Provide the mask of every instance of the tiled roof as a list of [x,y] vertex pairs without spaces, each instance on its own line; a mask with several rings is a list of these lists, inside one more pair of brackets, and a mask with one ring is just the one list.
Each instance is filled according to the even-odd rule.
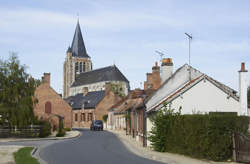
[[142,106],[140,105],[144,103],[143,102],[145,96],[145,92],[142,90],[136,90],[138,89],[131,91],[129,95],[120,101],[116,104],[111,107],[109,111],[113,111],[115,115],[116,114],[122,114],[126,113],[127,110],[131,109],[133,110],[138,108]]
[[115,65],[111,66],[110,66],[94,70],[87,72],[82,73],[78,75],[75,81],[71,86],[72,87],[89,84],[104,81],[123,81],[129,83],[129,82],[127,79],[120,71]]
[[96,108],[96,106],[105,96],[105,91],[96,91],[94,92],[88,92],[84,97],[82,93],[81,93],[74,96],[71,96],[65,99],[66,102],[71,106],[73,110],[80,109],[82,109],[82,106],[84,106],[84,109],[92,109]]

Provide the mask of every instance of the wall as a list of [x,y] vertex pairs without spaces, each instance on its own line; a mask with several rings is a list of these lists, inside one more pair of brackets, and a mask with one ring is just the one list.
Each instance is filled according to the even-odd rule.
[[[105,90],[105,85],[110,81],[105,81],[101,82],[89,84],[73,87],[70,88],[70,94],[68,95],[73,96],[79,93],[83,93],[82,92],[84,88],[84,87],[88,87],[88,91],[90,92],[97,91]],[[129,89],[128,83],[119,81],[111,81],[112,84],[121,84],[123,88],[125,95],[128,95]]]
[[[64,127],[72,128],[71,122],[72,110],[70,106],[49,86],[49,84],[42,83],[41,85],[36,88],[35,92],[35,96],[38,100],[38,105],[37,103],[34,107],[34,113],[39,119],[44,118],[42,119],[47,119],[52,116],[50,115],[52,114],[46,114],[45,111],[45,103],[49,101],[52,104],[51,113],[56,114],[57,114],[64,117]],[[56,119],[52,117],[51,120],[54,120],[54,125],[55,123],[58,128],[58,121],[55,121]]]
[[207,80],[203,80],[191,88],[182,95],[172,101],[171,106],[172,109],[177,109],[177,111],[181,105],[182,109],[182,114],[204,113],[220,111],[221,112],[239,112],[239,102],[233,98],[231,97],[228,98],[228,94],[227,94]]
[[70,87],[75,80],[75,63],[78,62],[85,62],[86,64],[86,68],[85,72],[87,72],[91,70],[91,62],[90,58],[83,58],[73,57],[72,54],[73,53],[67,52],[65,60],[63,67],[63,97],[65,98],[69,96],[70,94]]
[[[155,93],[146,104],[147,110],[149,110],[153,108],[158,105],[161,101],[176,90],[176,88],[179,88],[183,86],[189,81],[189,70],[188,72],[189,66],[187,65],[182,66],[184,67],[179,68],[172,77],[172,78],[163,84],[162,85]],[[194,69],[191,69],[191,73],[192,79],[194,79],[202,75],[200,72]]]
[[[72,119],[72,124],[73,128],[85,127],[89,128],[92,122],[93,119],[94,121],[94,109],[86,109],[84,110],[80,109],[78,110],[73,110]],[[92,120],[87,118],[90,116],[88,116],[91,112],[92,114]],[[85,122],[82,114],[83,114],[83,112],[85,115],[84,114],[85,118]],[[76,113],[77,115],[77,121],[76,118]]]
[[100,101],[96,107],[95,114],[96,117],[94,118],[97,120],[102,120],[103,115],[109,114],[108,113],[108,109],[109,109],[115,104],[119,101],[121,100],[121,96],[120,98],[117,94],[115,94],[111,91],[107,92],[106,93],[106,94],[104,98]]

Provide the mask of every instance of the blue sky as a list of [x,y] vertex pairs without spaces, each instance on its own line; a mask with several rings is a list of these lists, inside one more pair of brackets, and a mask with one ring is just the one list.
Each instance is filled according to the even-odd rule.
[[161,51],[167,54],[165,57],[172,57],[174,64],[174,70],[188,62],[188,41],[184,33],[187,32],[193,35],[193,39],[191,47],[191,65],[221,82],[237,90],[238,90],[238,72],[241,62],[245,62],[247,70],[250,70],[250,1],[246,0],[211,0],[207,1],[163,0],[128,0],[124,1],[118,0],[43,0],[27,0],[25,1],[15,0],[0,2],[0,59],[7,59],[10,52],[17,52],[22,64],[27,65],[27,70],[34,78],[41,78],[44,72],[50,72],[52,87],[61,94],[62,90],[63,70],[63,63],[65,58],[67,47],[71,44],[77,20],[77,14],[78,12],[83,35],[88,54],[90,55],[95,68],[116,64],[131,83],[131,88],[142,87],[141,83],[146,80],[146,73],[151,71],[152,65],[160,59],[155,50]]

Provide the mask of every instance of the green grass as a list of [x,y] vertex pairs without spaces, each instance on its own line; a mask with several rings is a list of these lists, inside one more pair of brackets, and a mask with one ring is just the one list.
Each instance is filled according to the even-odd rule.
[[36,159],[31,156],[31,152],[33,149],[33,147],[25,147],[18,150],[18,151],[14,153],[14,156],[16,164],[38,164],[40,163],[36,160],[38,159]]

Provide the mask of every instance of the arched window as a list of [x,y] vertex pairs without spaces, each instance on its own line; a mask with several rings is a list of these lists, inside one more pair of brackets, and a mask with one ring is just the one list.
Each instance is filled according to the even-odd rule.
[[82,62],[80,62],[80,74],[82,71]]
[[84,61],[83,64],[83,72],[86,72],[86,65]]
[[76,73],[80,71],[79,70],[78,62],[76,62],[75,65],[75,71]]
[[51,102],[47,101],[45,104],[45,113],[50,114],[51,113],[51,109],[52,107]]

